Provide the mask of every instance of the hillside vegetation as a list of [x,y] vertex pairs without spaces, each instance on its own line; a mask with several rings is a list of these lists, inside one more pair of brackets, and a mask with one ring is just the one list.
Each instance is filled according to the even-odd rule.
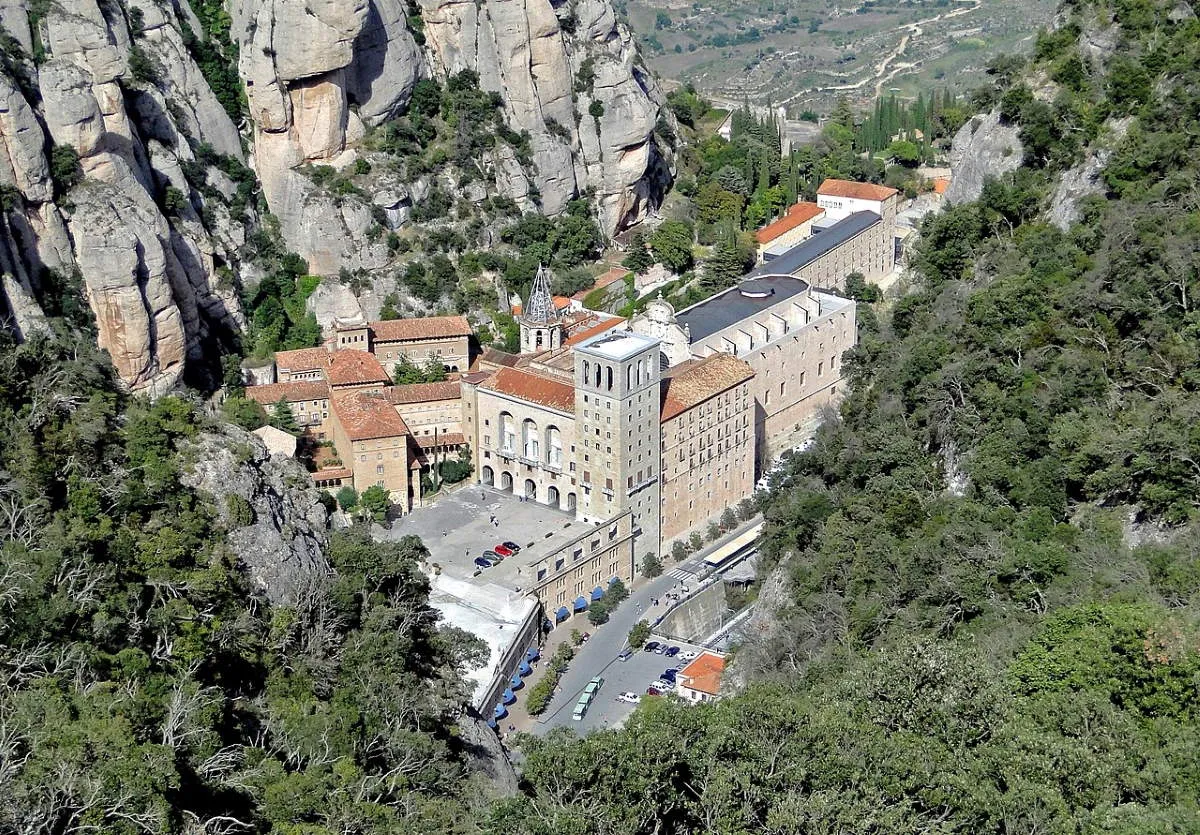
[[[594,734],[581,744],[565,736],[527,744],[529,795],[516,803],[537,830],[602,832],[1192,832],[1200,825],[1200,628],[1200,542],[1195,525],[1200,489],[1197,294],[1200,257],[1196,120],[1200,113],[1200,24],[1186,7],[1150,0],[1070,4],[1063,28],[1039,38],[1034,59],[1000,61],[981,96],[1019,124],[1026,153],[1022,169],[988,185],[979,201],[929,219],[916,262],[917,285],[891,308],[864,312],[860,346],[849,357],[852,387],[838,423],[826,426],[811,452],[795,457],[763,505],[769,523],[762,569],[786,580],[775,618],[761,620],[764,635],[737,654],[748,689],[716,706],[646,705],[622,731]],[[1041,219],[1055,179],[1108,137],[1108,119],[1135,119],[1104,170],[1101,194],[1086,200],[1080,223],[1064,233]],[[1080,34],[1118,26],[1114,55],[1080,54]]]

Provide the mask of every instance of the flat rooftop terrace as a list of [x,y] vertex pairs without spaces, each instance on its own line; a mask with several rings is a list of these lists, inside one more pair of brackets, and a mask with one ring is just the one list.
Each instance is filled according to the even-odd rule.
[[[465,487],[439,499],[435,505],[418,509],[396,521],[382,536],[387,539],[397,539],[406,535],[417,535],[430,551],[431,562],[440,566],[443,574],[479,587],[497,586],[507,591],[528,591],[534,584],[535,576],[529,567],[537,560],[556,551],[571,539],[595,527],[575,520],[574,514],[531,501],[520,501],[512,494],[489,486]],[[477,569],[473,559],[502,541],[511,541],[521,546],[521,552],[488,569]],[[491,523],[491,516],[497,517],[498,525]]]

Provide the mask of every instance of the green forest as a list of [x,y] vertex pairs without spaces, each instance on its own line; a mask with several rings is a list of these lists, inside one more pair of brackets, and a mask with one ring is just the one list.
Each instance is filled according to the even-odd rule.
[[[1200,21],[1171,0],[1068,2],[1059,29],[1038,37],[1029,56],[999,58],[972,108],[996,108],[1021,131],[1023,166],[924,223],[908,293],[879,302],[861,292],[859,345],[846,356],[850,393],[808,451],[792,456],[764,496],[759,636],[734,650],[729,697],[708,706],[646,698],[622,730],[518,738],[520,788],[506,797],[471,767],[479,755],[462,710],[479,641],[437,622],[415,537],[380,545],[355,528],[322,533],[326,566],[289,603],[268,600],[229,545],[229,531],[254,523],[253,508],[186,486],[201,440],[224,428],[198,393],[146,400],[125,395],[86,323],[86,304],[63,297],[52,333],[21,344],[0,337],[0,833],[157,833],[655,835],[694,833],[1194,833],[1200,830],[1200,206]],[[737,160],[718,147],[697,150],[695,190],[742,177],[738,210],[711,222],[712,241],[735,240],[753,203],[788,180],[798,163],[757,157],[749,123]],[[254,310],[250,351],[305,343],[303,264],[281,250]],[[569,263],[590,247],[591,232],[581,211],[549,224],[522,218],[505,243]],[[1082,200],[1078,222],[1063,232],[1044,219],[1058,177],[1101,147],[1110,148],[1098,193]],[[644,242],[658,259],[690,257],[691,228]],[[868,164],[849,143],[813,158],[852,177]],[[1079,50],[1089,31],[1114,26],[1112,55]],[[798,195],[823,171],[791,180]]]

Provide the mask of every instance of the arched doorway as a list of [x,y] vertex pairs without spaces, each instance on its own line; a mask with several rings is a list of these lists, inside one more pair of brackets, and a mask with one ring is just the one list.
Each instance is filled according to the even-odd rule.
[[484,466],[481,471],[481,480],[483,484],[490,486],[494,484],[494,472],[490,466]]
[[576,508],[576,494],[573,492],[567,494],[567,504],[566,509],[569,511],[574,511]]
[[535,481],[526,478],[524,486],[524,495],[527,500],[536,500],[536,495],[537,491]]
[[558,507],[560,498],[558,489],[553,486],[549,486],[547,493],[547,504],[553,507]]
[[500,476],[500,489],[506,491],[511,491],[513,487],[513,480],[511,474],[507,472],[502,472]]

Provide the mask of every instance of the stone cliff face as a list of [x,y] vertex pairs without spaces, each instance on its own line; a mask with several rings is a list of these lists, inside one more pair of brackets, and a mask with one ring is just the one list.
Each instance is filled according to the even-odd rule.
[[[20,337],[44,327],[40,309],[52,275],[76,275],[95,314],[99,345],[109,351],[119,375],[131,388],[157,394],[177,384],[189,360],[199,361],[209,338],[241,327],[241,311],[231,287],[221,288],[215,280],[215,262],[228,259],[200,219],[181,165],[195,159],[188,138],[240,157],[239,135],[186,49],[176,6],[146,4],[135,36],[121,7],[88,0],[62,0],[32,21],[22,3],[6,5],[3,23],[23,52],[38,45],[44,61],[21,61],[11,43],[6,46],[7,66],[0,82],[0,187],[5,187],[5,232],[0,247],[4,297],[1,307]],[[182,198],[166,209],[168,186]]]
[[[602,227],[611,234],[646,212],[669,184],[669,161],[663,159],[652,134],[663,103],[661,93],[638,62],[633,43],[606,0],[478,0],[413,0],[227,0],[249,119],[235,125],[201,71],[193,52],[204,32],[188,0],[57,0],[44,8],[27,0],[0,3],[0,21],[9,38],[0,43],[0,318],[22,338],[46,327],[49,296],[77,283],[94,313],[100,345],[109,351],[122,380],[132,389],[155,395],[175,387],[186,371],[211,373],[223,344],[244,327],[235,280],[253,285],[255,253],[244,244],[259,222],[254,206],[232,208],[235,186],[221,160],[249,163],[260,182],[263,204],[277,217],[285,245],[308,259],[311,273],[336,276],[342,268],[376,270],[390,263],[379,225],[396,230],[433,186],[478,202],[496,192],[511,197],[521,208],[555,214],[583,192],[592,194]],[[500,142],[478,163],[486,178],[462,190],[448,173],[406,183],[396,171],[381,165],[365,190],[338,196],[312,182],[310,164],[342,169],[362,158],[364,134],[405,109],[418,79],[445,78],[464,69],[476,71],[483,89],[501,94],[505,121],[514,132],[527,131],[532,165]],[[409,22],[420,17],[425,34],[415,38]]]
[[[547,0],[419,1],[426,49],[418,48],[399,0],[328,0],[310,11],[291,0],[234,0],[233,12],[254,132],[254,163],[273,214],[279,217],[287,244],[306,257],[315,273],[336,273],[340,267],[376,269],[386,261],[386,248],[367,239],[372,207],[359,199],[338,200],[320,190],[298,169],[305,164],[328,164],[341,170],[359,158],[357,144],[367,130],[403,110],[419,77],[445,78],[466,69],[477,72],[482,89],[502,94],[505,120],[514,131],[528,131],[535,166],[525,171],[508,146],[498,146],[484,162],[494,179],[495,190],[516,200],[523,209],[557,214],[585,190],[593,191],[601,225],[610,235],[642,215],[669,185],[669,166],[659,155],[652,135],[663,100],[655,83],[639,65],[630,33],[618,24],[608,0],[581,0],[553,5]],[[406,184],[383,181],[374,190],[374,204],[388,212],[408,197]],[[575,81],[586,66],[586,82],[576,91]]]
[[998,177],[1019,167],[1023,157],[1023,147],[1019,137],[1019,127],[1002,122],[999,111],[995,110],[975,117],[962,126],[953,138],[950,154],[952,177],[944,198],[951,203],[963,203],[977,200],[982,192],[984,181],[990,177]]

